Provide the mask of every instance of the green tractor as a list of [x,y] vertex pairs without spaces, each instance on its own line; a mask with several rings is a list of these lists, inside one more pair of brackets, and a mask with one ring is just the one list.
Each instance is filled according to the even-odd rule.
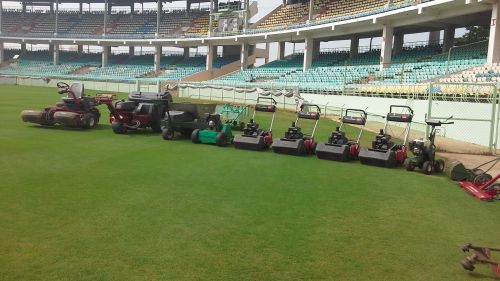
[[207,125],[208,125],[206,129],[196,129],[192,131],[191,138],[192,142],[196,144],[202,143],[209,144],[215,144],[219,146],[225,146],[228,144],[232,143],[234,137],[232,133],[231,124],[222,122],[220,114],[208,114],[206,118]]

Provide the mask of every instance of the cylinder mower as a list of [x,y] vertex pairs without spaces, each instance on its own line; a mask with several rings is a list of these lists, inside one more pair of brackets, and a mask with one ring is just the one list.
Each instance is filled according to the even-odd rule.
[[173,139],[175,132],[180,132],[182,135],[190,137],[194,129],[206,129],[208,125],[204,117],[206,114],[213,113],[216,107],[216,104],[204,104],[182,103],[170,103],[164,119],[161,121],[162,135],[163,139],[168,140]]
[[[407,142],[412,120],[414,115],[413,109],[407,106],[391,105],[390,110],[386,117],[386,121],[384,127],[372,142],[372,148],[361,148],[358,157],[361,163],[364,164],[386,167],[393,167],[399,164],[402,164],[406,158],[407,152]],[[386,133],[390,122],[394,122],[406,124],[403,134],[403,140],[402,144],[393,143],[392,136]],[[405,113],[397,113],[393,111],[396,109],[403,109]]]
[[423,139],[417,139],[409,142],[409,150],[415,155],[411,158],[407,158],[404,162],[405,167],[409,171],[413,171],[417,167],[421,169],[424,173],[429,175],[434,172],[443,172],[445,164],[444,160],[440,159],[435,159],[436,148],[435,143],[436,128],[446,124],[452,124],[455,122],[447,122],[451,117],[446,120],[442,122],[438,120],[426,120],[426,122],[431,128],[430,134],[428,138],[430,142],[426,145]]
[[[341,121],[340,127],[336,127],[329,138],[327,143],[319,142],[316,148],[316,154],[318,158],[322,159],[347,162],[346,161],[357,159],[360,146],[359,147],[360,140],[364,130],[364,127],[366,123],[367,115],[364,110],[356,109],[347,109]],[[349,140],[343,130],[344,124],[349,124],[357,126],[360,126],[360,132],[355,140]],[[351,113],[354,113],[359,116],[352,116]]]
[[230,123],[222,123],[221,119],[220,114],[207,114],[205,121],[207,124],[207,129],[196,129],[192,131],[191,138],[192,142],[196,144],[201,143],[215,144],[219,146],[224,146],[232,142],[233,138],[231,127]]
[[[314,141],[314,135],[320,116],[321,111],[318,105],[303,105],[297,114],[297,118],[288,129],[283,138],[275,138],[272,145],[273,151],[277,153],[301,156],[314,153],[317,144]],[[299,119],[304,119],[315,120],[314,125],[310,134],[304,134],[298,125]],[[307,111],[303,111],[305,107],[309,107]],[[311,112],[310,108],[315,108]]]
[[477,263],[489,264],[492,270],[496,275],[498,277],[500,277],[500,262],[492,259],[491,252],[500,252],[500,249],[496,248],[485,247],[475,246],[471,244],[466,244],[462,249],[463,252],[470,252],[472,249],[474,252],[473,254],[465,258],[461,263],[464,269],[470,271],[474,271],[476,262]]
[[[274,121],[275,114],[277,109],[276,105],[276,101],[272,98],[262,97],[258,97],[251,120],[247,124],[245,129],[243,129],[243,135],[235,136],[233,143],[234,143],[235,148],[241,149],[256,150],[264,150],[268,149],[271,145],[273,141],[272,136],[272,129]],[[261,129],[255,121],[256,112],[265,112],[272,113],[270,124],[268,131]],[[270,104],[262,104],[259,102],[264,100],[270,101]]]
[[56,104],[56,106],[46,107],[43,111],[27,110],[21,111],[21,117],[24,122],[28,122],[38,124],[45,126],[53,126],[57,124],[62,126],[88,129],[95,128],[98,124],[101,115],[97,107],[100,103],[93,97],[85,96],[84,91],[84,85],[81,83],[75,83],[70,86],[63,82],[57,82],[58,94],[67,94],[67,96],[62,98],[62,101]]
[[233,130],[243,130],[245,127],[244,119],[246,118],[248,111],[248,106],[227,104],[217,106],[216,112],[220,114],[222,123],[230,124]]
[[125,133],[130,130],[135,130],[148,127],[152,128],[153,132],[161,132],[161,121],[165,114],[169,102],[171,102],[172,98],[169,92],[161,93],[139,92],[131,92],[128,96],[128,101],[122,100],[118,101],[113,105],[112,101],[104,102],[107,106],[110,112],[110,121],[113,131],[118,134]]

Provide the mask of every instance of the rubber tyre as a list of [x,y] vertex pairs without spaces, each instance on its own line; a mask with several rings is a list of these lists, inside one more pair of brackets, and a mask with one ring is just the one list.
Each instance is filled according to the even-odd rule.
[[122,122],[117,121],[113,121],[111,125],[112,129],[115,134],[122,134],[126,132],[126,128],[123,126]]
[[433,169],[432,165],[430,161],[425,161],[422,166],[422,171],[423,169],[424,174],[429,175],[432,173]]
[[444,171],[445,165],[445,164],[444,160],[440,159],[439,159],[434,162],[434,171],[438,173],[439,173],[443,171]]
[[[490,174],[483,172],[485,171],[480,170],[476,170],[475,172],[474,170],[475,176],[473,178],[472,182],[477,183],[482,182],[486,182],[492,179],[492,176]],[[483,173],[479,173],[479,171],[481,172]]]
[[242,131],[245,129],[245,125],[246,126],[244,122],[240,122],[239,125],[239,130]]
[[154,133],[160,133],[162,132],[161,125],[159,121],[155,121],[151,123],[151,128]]
[[299,142],[297,149],[297,155],[305,155],[306,153],[306,151],[304,141],[303,139],[300,139]]
[[225,133],[219,132],[216,137],[216,145],[221,147],[226,146],[227,142],[227,137]]
[[166,128],[162,130],[162,138],[165,140],[172,140],[174,136],[174,130],[170,128]]
[[313,142],[312,147],[311,154],[314,155],[316,154],[316,150],[317,144],[316,142]]
[[406,160],[405,158],[404,165],[407,171],[414,171],[415,167],[416,167],[415,163],[408,158]]
[[[500,191],[500,183],[495,183],[491,185],[485,190],[485,191],[489,193],[491,192]],[[497,195],[493,197],[493,199],[498,200],[500,200],[500,194],[497,194]]]
[[91,129],[96,127],[97,126],[97,122],[96,117],[94,114],[85,114],[84,118],[83,122],[84,120],[83,128],[87,129]]
[[191,134],[191,141],[196,144],[197,144],[201,143],[199,139],[199,135],[200,129],[195,129]]

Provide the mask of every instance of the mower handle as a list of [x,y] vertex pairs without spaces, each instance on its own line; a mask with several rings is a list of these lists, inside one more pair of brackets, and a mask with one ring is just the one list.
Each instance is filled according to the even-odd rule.
[[259,104],[259,100],[270,100],[272,104],[272,105],[276,105],[277,103],[274,98],[270,97],[258,97],[256,103]]
[[360,113],[364,116],[361,117],[366,119],[367,115],[366,111],[359,109],[355,109],[349,108],[345,110],[345,116],[349,116],[348,112],[355,112]]
[[393,113],[393,108],[401,108],[408,109],[410,112],[412,116],[414,113],[413,109],[412,108],[408,106],[398,105],[390,105],[390,113]]
[[316,108],[316,112],[319,113],[321,113],[321,109],[318,105],[312,104],[303,104],[304,108],[306,106],[310,107],[314,107]]

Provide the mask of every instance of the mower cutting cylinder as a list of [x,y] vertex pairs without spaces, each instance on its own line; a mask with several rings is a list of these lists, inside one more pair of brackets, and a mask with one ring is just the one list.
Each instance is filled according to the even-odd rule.
[[72,127],[76,127],[81,126],[82,122],[80,115],[80,114],[72,112],[58,111],[60,112],[55,112],[53,118],[54,118],[54,122],[62,125]]
[[316,149],[316,154],[318,158],[323,159],[329,160],[346,162],[350,160],[351,159],[350,154],[351,154],[350,147],[349,145],[335,145],[323,143],[318,143]]
[[364,164],[382,167],[392,167],[396,166],[397,162],[396,157],[396,152],[391,150],[386,151],[382,151],[371,149],[365,148],[361,148],[358,157],[361,163]]
[[266,144],[263,136],[250,137],[238,135],[234,137],[233,143],[235,148],[239,149],[254,150],[258,151],[267,149],[268,147]]
[[43,121],[45,120],[44,115],[44,111],[29,110],[25,110],[21,112],[21,117],[24,122],[26,122],[38,124],[42,124],[46,123]]
[[306,155],[306,152],[305,143],[303,139],[294,140],[284,139],[275,139],[272,146],[274,152],[282,154],[294,155],[299,156]]

